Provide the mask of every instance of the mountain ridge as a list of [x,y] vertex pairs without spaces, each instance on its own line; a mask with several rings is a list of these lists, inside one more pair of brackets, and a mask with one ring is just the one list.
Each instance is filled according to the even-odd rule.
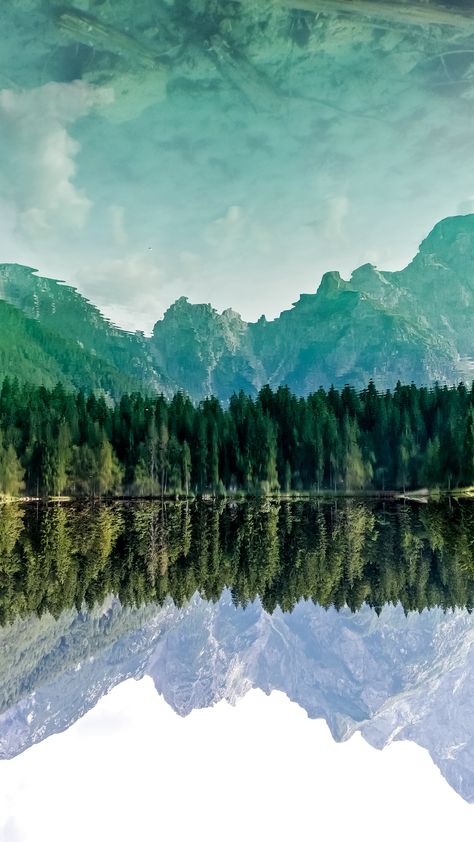
[[[134,389],[171,395],[181,389],[197,401],[212,394],[225,401],[241,389],[254,395],[267,383],[273,387],[284,385],[302,396],[321,387],[350,385],[362,390],[371,378],[379,389],[393,388],[398,380],[424,385],[455,382],[474,376],[474,335],[471,327],[474,310],[474,213],[441,220],[422,242],[416,255],[404,269],[388,272],[367,263],[355,269],[347,282],[337,271],[325,272],[315,293],[302,293],[295,303],[270,322],[263,316],[255,322],[247,322],[231,307],[220,313],[209,304],[193,304],[184,296],[179,297],[155,324],[151,336],[124,331],[104,317],[96,307],[66,282],[43,278],[30,268],[15,264],[0,264],[0,298],[63,342],[75,343],[78,358],[76,374],[65,379],[76,387],[97,388],[88,374],[93,362],[99,360],[108,368],[110,397],[117,398],[123,390],[124,377]],[[0,360],[0,377],[11,372],[5,349]],[[62,372],[59,348],[51,363],[52,370]]]

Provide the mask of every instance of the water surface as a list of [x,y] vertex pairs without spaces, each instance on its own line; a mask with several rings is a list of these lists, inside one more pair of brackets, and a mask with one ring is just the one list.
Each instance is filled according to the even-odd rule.
[[467,800],[474,800],[474,679],[472,649],[474,622],[471,614],[474,562],[472,541],[474,509],[469,503],[392,504],[355,500],[329,502],[150,503],[79,506],[3,506],[0,520],[1,572],[0,753],[10,758],[51,734],[69,727],[113,687],[129,678],[151,677],[157,690],[181,716],[224,699],[235,702],[253,688],[282,691],[314,718],[325,718],[336,740],[345,740],[358,729],[369,743],[380,748],[394,740],[407,739],[427,748],[449,783]]

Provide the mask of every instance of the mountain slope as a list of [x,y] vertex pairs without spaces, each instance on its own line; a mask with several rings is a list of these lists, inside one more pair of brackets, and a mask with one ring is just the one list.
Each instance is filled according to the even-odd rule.
[[2,264],[0,268],[0,297],[23,312],[28,317],[35,320],[44,328],[69,342],[73,342],[86,353],[98,358],[122,374],[136,387],[158,390],[162,387],[162,380],[152,362],[147,341],[141,334],[128,333],[113,325],[101,314],[99,310],[72,287],[59,281],[38,276],[34,269],[14,264]]
[[[224,398],[240,387],[254,392],[266,383],[275,386],[286,384],[297,393],[304,394],[323,386],[352,384],[355,388],[363,388],[371,377],[381,389],[393,387],[398,380],[426,385],[437,381],[451,383],[473,377],[474,366],[474,214],[442,220],[422,243],[418,254],[405,270],[395,273],[383,272],[368,264],[357,269],[346,283],[337,272],[326,272],[315,294],[303,294],[291,308],[269,323],[263,316],[257,323],[247,324],[231,311],[219,314],[208,305],[192,305],[183,298],[170,308],[155,326],[151,340],[155,354],[175,385],[185,388],[195,398],[213,392]],[[166,349],[179,350],[172,360]]]
[[91,389],[116,397],[136,386],[136,381],[129,375],[120,371],[108,362],[84,350],[77,341],[65,339],[44,327],[37,320],[28,318],[19,310],[4,301],[0,300],[0,379],[5,376],[16,377],[21,381],[53,387],[58,381],[69,387]]
[[[48,359],[40,356],[38,369],[24,362],[18,376],[48,383],[62,373],[68,382],[97,388],[96,377],[88,380],[92,359],[101,360],[100,367],[108,366],[98,380],[114,380],[109,393],[116,395],[125,376],[133,388],[170,394],[182,388],[196,401],[212,393],[224,401],[241,389],[253,395],[267,382],[274,387],[284,384],[300,395],[320,387],[351,385],[362,390],[372,378],[379,389],[392,388],[398,380],[420,384],[451,383],[474,376],[474,215],[448,218],[437,224],[421,245],[418,254],[406,268],[398,272],[384,272],[367,263],[354,271],[349,281],[344,281],[337,272],[326,272],[315,294],[302,294],[294,306],[269,323],[263,316],[257,323],[247,323],[231,308],[220,314],[208,304],[192,304],[185,298],[178,299],[155,325],[151,338],[126,332],[111,324],[90,302],[66,284],[37,276],[30,268],[14,265],[0,265],[0,297],[50,333]],[[65,373],[59,348],[52,348],[52,334],[86,356],[69,365]],[[4,357],[0,359],[0,377],[13,368],[7,352],[16,339],[5,320]]]
[[441,334],[435,334],[419,320],[385,306],[380,293],[370,296],[356,287],[353,281],[345,282],[338,277],[336,290],[333,286],[335,273],[323,277],[320,287],[314,295],[302,296],[292,309],[281,314],[278,324],[270,322],[260,328],[262,335],[257,339],[270,384],[277,385],[283,381],[298,393],[306,394],[322,385],[327,388],[332,384],[342,387],[347,383],[362,389],[371,378],[382,388],[393,386],[399,380],[421,384],[437,380],[454,382],[458,375],[455,363],[456,351],[450,348]]
[[183,296],[168,309],[162,321],[156,323],[150,342],[154,359],[166,373],[175,390],[184,388],[195,400],[213,394],[224,400],[241,389],[252,394],[267,382],[265,370],[256,357],[253,351],[249,327],[233,310],[227,310],[220,314],[208,304],[191,305]]

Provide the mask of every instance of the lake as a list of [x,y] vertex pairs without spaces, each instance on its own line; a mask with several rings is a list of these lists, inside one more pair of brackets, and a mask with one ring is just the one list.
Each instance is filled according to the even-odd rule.
[[77,505],[4,505],[0,511],[0,757],[11,759],[90,714],[104,696],[128,680],[147,678],[170,707],[183,717],[226,700],[234,705],[252,691],[282,692],[312,719],[324,719],[335,741],[345,741],[356,732],[377,749],[404,739],[426,748],[450,786],[467,801],[474,801],[474,672],[473,668],[474,506],[468,502],[392,503],[355,499],[331,501],[128,503]]

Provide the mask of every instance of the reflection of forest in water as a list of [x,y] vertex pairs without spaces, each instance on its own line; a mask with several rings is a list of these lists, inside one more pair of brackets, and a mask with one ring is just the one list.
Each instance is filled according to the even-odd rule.
[[96,606],[111,594],[117,595],[123,605],[162,604],[169,595],[177,606],[183,606],[197,590],[207,600],[217,601],[225,588],[230,588],[235,604],[245,605],[259,596],[266,611],[289,610],[301,599],[310,599],[326,607],[358,609],[364,602],[378,609],[388,602],[401,602],[407,612],[434,606],[471,608],[474,602],[474,506],[467,504],[389,505],[347,500],[330,503],[318,501],[215,504],[122,504],[89,506],[52,506],[41,508],[5,504],[0,511],[0,622],[4,624],[33,613],[59,615],[64,609]]

